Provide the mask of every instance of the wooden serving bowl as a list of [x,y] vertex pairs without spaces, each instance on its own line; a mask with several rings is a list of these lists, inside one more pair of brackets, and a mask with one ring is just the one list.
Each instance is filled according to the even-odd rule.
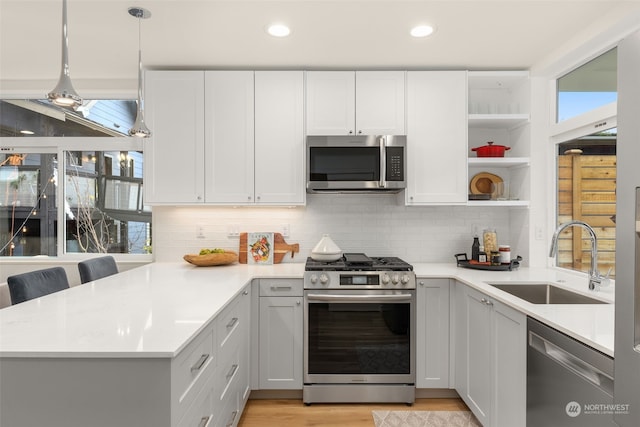
[[209,266],[226,265],[234,263],[238,261],[238,254],[233,251],[226,251],[223,253],[214,253],[202,255],[190,254],[184,255],[183,259],[191,264],[198,266]]

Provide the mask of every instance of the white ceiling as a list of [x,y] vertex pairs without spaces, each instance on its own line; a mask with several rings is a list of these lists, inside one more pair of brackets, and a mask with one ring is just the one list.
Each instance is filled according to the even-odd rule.
[[[72,80],[135,80],[137,71],[138,21],[127,13],[130,6],[141,6],[151,11],[153,17],[142,21],[142,44],[143,62],[147,68],[328,68],[527,69],[541,61],[561,44],[597,25],[602,18],[612,14],[636,13],[640,5],[638,1],[592,0],[505,0],[499,1],[477,0],[412,0],[199,0],[68,0],[70,67]],[[0,80],[56,81],[60,69],[62,0],[0,0]],[[293,30],[289,38],[279,39],[267,35],[263,27],[274,21],[286,22]],[[411,26],[428,22],[437,28],[435,34],[426,39],[414,39],[408,35]]]

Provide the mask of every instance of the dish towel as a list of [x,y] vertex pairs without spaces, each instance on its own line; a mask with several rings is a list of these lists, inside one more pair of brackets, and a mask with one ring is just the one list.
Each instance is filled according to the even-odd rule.
[[376,427],[482,427],[473,414],[469,411],[372,411],[374,422]]

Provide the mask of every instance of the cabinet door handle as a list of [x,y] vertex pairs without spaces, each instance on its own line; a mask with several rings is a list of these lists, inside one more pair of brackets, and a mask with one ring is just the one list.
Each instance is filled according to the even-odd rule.
[[202,354],[200,358],[198,360],[190,369],[192,373],[200,371],[200,370],[204,365],[208,359],[210,355],[208,354]]
[[238,364],[234,364],[226,376],[227,382],[233,377],[236,372],[238,368]]
[[203,416],[198,425],[198,427],[205,427],[209,426],[209,423],[211,419],[211,415],[205,417],[204,418]]
[[238,413],[237,409],[235,412],[234,410],[229,421],[226,425],[226,427],[230,427],[233,426],[235,419]]
[[238,319],[237,317],[233,317],[230,322],[226,325],[226,328],[229,329],[233,328],[238,321]]
[[243,295],[245,295],[245,296],[249,294],[249,293],[246,289],[244,292],[243,290]]
[[493,304],[493,302],[485,298],[481,298],[481,302],[488,306],[492,306]]
[[292,286],[279,286],[274,285],[270,286],[270,289],[274,291],[287,291],[292,290]]
[[300,306],[301,305],[301,301],[297,300],[299,301],[296,301],[296,305]]

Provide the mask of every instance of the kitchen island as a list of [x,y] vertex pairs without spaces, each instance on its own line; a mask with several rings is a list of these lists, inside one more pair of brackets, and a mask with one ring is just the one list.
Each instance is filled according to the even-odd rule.
[[[217,353],[228,340],[225,335],[238,328],[248,337],[248,323],[238,310],[253,278],[302,278],[305,264],[288,263],[271,266],[236,265],[220,267],[200,268],[182,263],[153,263],[148,265],[0,310],[0,426],[22,427],[44,425],[57,427],[130,425],[141,426],[182,426],[194,421],[210,422],[206,417],[190,419],[192,408],[215,404],[216,395],[225,392],[230,378],[242,374],[248,384],[248,363],[235,361],[239,348],[249,349],[236,342],[230,352],[230,370],[223,366],[224,358]],[[423,278],[451,278],[468,285],[609,355],[613,355],[614,304],[574,306],[543,306],[531,304],[496,289],[484,282],[506,282],[545,281],[593,295],[587,290],[585,276],[552,269],[521,269],[511,272],[491,272],[463,269],[451,264],[414,264],[416,275]],[[613,288],[604,288],[596,297],[613,302]],[[241,405],[233,413],[231,424],[236,425]],[[180,377],[180,364],[186,365],[187,379]],[[226,418],[210,425],[225,424],[230,420]],[[237,399],[247,398],[245,389]]]

